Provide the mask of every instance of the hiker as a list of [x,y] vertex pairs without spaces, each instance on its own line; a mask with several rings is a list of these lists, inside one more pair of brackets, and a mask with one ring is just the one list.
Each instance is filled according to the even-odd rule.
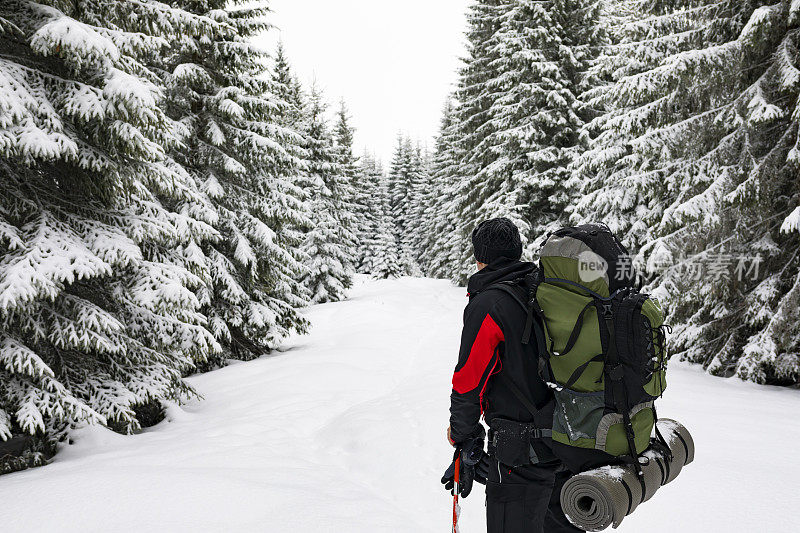
[[[455,457],[461,456],[458,489],[460,497],[468,497],[475,480],[486,485],[487,533],[537,533],[580,532],[565,517],[560,505],[560,490],[570,474],[553,454],[549,446],[554,402],[551,391],[539,375],[537,342],[521,343],[528,315],[513,294],[497,283],[515,281],[536,269],[534,263],[520,262],[522,247],[518,228],[506,217],[483,221],[473,232],[472,239],[478,270],[468,281],[469,302],[466,307],[458,362],[453,375],[448,440],[456,449],[453,462],[441,480],[447,489],[453,489]],[[485,432],[480,422],[481,414],[489,424],[488,455],[484,450]]]

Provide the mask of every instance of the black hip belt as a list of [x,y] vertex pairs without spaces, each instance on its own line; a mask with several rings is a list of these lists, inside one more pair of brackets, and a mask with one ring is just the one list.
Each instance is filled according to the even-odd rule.
[[552,430],[548,428],[541,428],[532,423],[526,423],[500,418],[494,418],[489,423],[490,427],[489,434],[488,453],[501,463],[513,467],[526,465],[553,460],[553,456],[549,446],[549,441],[552,436]]

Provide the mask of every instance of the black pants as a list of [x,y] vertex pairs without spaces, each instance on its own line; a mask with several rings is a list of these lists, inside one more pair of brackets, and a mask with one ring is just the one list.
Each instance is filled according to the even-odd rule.
[[560,469],[560,463],[541,464],[518,467],[511,469],[492,459],[486,488],[487,506],[487,533],[573,533],[582,531],[571,524],[562,511],[560,501],[560,492],[563,485],[569,477],[569,473]]

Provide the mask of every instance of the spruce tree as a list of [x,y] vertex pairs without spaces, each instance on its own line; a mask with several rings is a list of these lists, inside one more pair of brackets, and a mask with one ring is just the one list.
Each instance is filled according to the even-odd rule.
[[399,247],[398,253],[401,263],[400,267],[405,274],[409,273],[411,266],[411,254],[409,244],[407,240],[410,229],[410,208],[412,189],[410,178],[412,159],[412,150],[410,140],[402,135],[398,135],[395,151],[388,176],[388,183],[390,207],[390,214],[393,226],[394,237]]
[[798,199],[798,95],[800,80],[796,64],[798,45],[798,7],[789,2],[693,2],[688,10],[684,2],[651,3],[626,26],[638,32],[617,48],[620,55],[639,54],[633,69],[621,72],[613,85],[598,94],[597,101],[608,110],[597,122],[593,150],[586,156],[585,167],[599,175],[581,210],[609,210],[618,231],[628,229],[629,242],[640,246],[641,264],[654,278],[653,288],[669,302],[675,333],[670,343],[682,358],[701,363],[716,375],[733,375],[763,383],[797,383],[800,373],[797,309],[800,274],[795,216]]
[[358,235],[358,246],[355,256],[358,273],[367,274],[372,274],[372,257],[375,252],[373,246],[378,230],[378,224],[383,216],[383,208],[375,198],[378,193],[379,181],[376,177],[379,172],[379,164],[366,150],[359,162],[358,177],[354,188],[355,194],[355,201],[354,201]]
[[496,77],[488,83],[493,90],[488,111],[488,135],[476,149],[481,155],[474,181],[476,202],[472,207],[476,222],[496,216],[505,216],[515,221],[529,242],[528,253],[534,254],[548,234],[567,222],[565,211],[574,195],[567,183],[571,176],[570,167],[581,150],[579,133],[585,121],[590,118],[589,108],[581,102],[581,96],[597,82],[590,72],[604,38],[599,25],[600,2],[561,0],[546,3],[530,0],[519,0],[508,10],[492,40],[494,47],[489,54],[497,58],[492,64]]
[[274,95],[285,104],[279,111],[278,120],[281,125],[293,131],[298,136],[302,134],[302,126],[304,118],[304,111],[305,105],[302,85],[295,75],[290,64],[283,41],[279,41],[275,55],[271,78],[273,82],[272,86]]
[[[306,217],[285,230],[292,233],[294,242],[301,244],[292,248],[297,261],[303,265],[304,275],[306,267],[311,261],[302,245],[306,239],[306,234],[312,227],[311,201],[319,178],[310,174],[309,150],[310,142],[306,134],[309,130],[306,95],[301,83],[293,72],[283,42],[278,41],[271,77],[273,94],[285,104],[278,109],[277,123],[292,134],[283,145],[286,150],[294,156],[293,161],[296,165],[289,172],[289,179],[294,186]],[[310,291],[304,283],[294,285],[294,289],[304,301],[310,301],[311,297]]]
[[307,129],[304,133],[308,143],[308,172],[314,184],[311,209],[313,215],[312,226],[305,239],[304,250],[310,261],[304,281],[311,292],[311,303],[322,303],[344,299],[346,290],[351,287],[353,274],[352,234],[342,222],[344,211],[342,197],[345,184],[333,140],[325,114],[326,107],[321,92],[313,86],[307,108]]
[[147,58],[166,52],[166,45],[182,36],[216,31],[214,22],[158,3],[83,1],[79,3],[9,0],[0,5],[0,215],[0,440],[20,432],[58,439],[62,432],[84,421],[103,422],[126,432],[138,429],[137,405],[178,399],[191,390],[180,376],[220,348],[206,328],[196,291],[203,279],[186,267],[185,252],[197,241],[215,237],[209,221],[213,214],[195,181],[170,158],[169,151],[178,144],[180,125],[170,121],[159,105],[162,97],[158,76],[148,67]]
[[650,87],[646,84],[625,94],[620,93],[622,82],[656,70],[669,58],[703,47],[703,27],[701,16],[709,17],[709,10],[700,8],[699,14],[687,11],[693,2],[676,0],[654,3],[646,1],[629,2],[620,0],[611,3],[604,17],[611,41],[598,59],[596,74],[607,82],[585,93],[586,102],[592,108],[603,111],[601,115],[585,125],[582,132],[583,136],[590,139],[589,146],[576,162],[573,169],[576,178],[570,185],[581,193],[569,210],[575,223],[583,221],[602,221],[623,238],[627,245],[635,249],[654,239],[653,229],[662,215],[668,194],[659,175],[646,170],[648,163],[630,142],[666,117],[675,116],[684,105],[687,94],[684,88],[675,87],[668,94],[647,96]]
[[366,216],[361,226],[363,230],[359,252],[360,262],[358,272],[365,274],[372,275],[379,251],[379,242],[378,235],[384,216],[384,210],[382,201],[379,197],[382,169],[375,157],[365,150],[360,160],[360,173],[357,203],[363,209]]
[[456,194],[457,224],[455,228],[456,249],[453,253],[458,257],[453,266],[453,279],[462,286],[474,271],[474,260],[469,236],[474,228],[482,219],[481,207],[488,198],[488,190],[482,184],[481,170],[487,167],[494,159],[494,153],[488,149],[489,143],[488,139],[494,131],[490,111],[495,101],[496,84],[501,74],[498,68],[498,46],[497,33],[503,24],[503,20],[514,4],[514,0],[479,0],[470,7],[467,18],[468,26],[467,37],[468,53],[459,72],[459,81],[456,93],[457,105],[454,112],[458,133],[460,175]]
[[421,275],[419,262],[422,251],[419,247],[422,237],[419,231],[427,184],[429,180],[426,157],[419,145],[415,147],[410,138],[398,135],[397,145],[388,177],[388,185],[390,197],[390,214],[394,229],[394,237],[398,245],[399,268],[406,275]]
[[308,225],[302,192],[291,180],[299,168],[296,149],[286,148],[297,142],[295,132],[279,124],[280,111],[288,105],[273,92],[274,85],[262,77],[266,55],[249,41],[269,27],[264,19],[268,8],[224,0],[176,1],[171,4],[219,23],[216,31],[179,41],[176,49],[166,62],[169,112],[184,128],[183,145],[175,155],[212,199],[216,209],[214,224],[220,238],[203,241],[198,249],[190,250],[206,282],[203,300],[212,331],[225,349],[217,363],[228,357],[248,360],[268,352],[294,330],[304,332],[306,324],[296,311],[308,302],[298,281],[304,270],[296,249],[300,243],[296,228]]
[[426,207],[431,200],[433,191],[430,182],[428,154],[419,143],[414,147],[410,147],[409,171],[408,176],[409,190],[407,212],[407,229],[404,238],[405,247],[409,252],[411,263],[409,273],[418,276],[422,274],[422,269],[427,261],[428,254],[423,250],[425,215]]
[[472,229],[484,219],[503,216],[515,222],[528,243],[527,254],[532,256],[549,232],[567,223],[567,209],[573,196],[570,167],[583,148],[580,133],[584,123],[593,117],[594,110],[583,101],[583,95],[599,83],[596,67],[597,58],[605,39],[600,23],[602,1],[555,0],[547,3],[532,0],[494,1],[484,0],[475,4],[470,12],[468,37],[470,52],[461,71],[454,117],[459,177],[455,186],[456,232],[459,259],[454,267],[455,281],[463,283],[475,269],[469,238]]
[[563,185],[570,157],[568,150],[574,143],[574,133],[578,120],[574,113],[575,97],[563,73],[559,59],[562,29],[556,17],[556,5],[527,0],[518,0],[509,10],[493,38],[496,76],[491,82],[492,98],[487,114],[490,132],[479,149],[483,152],[481,166],[476,169],[476,197],[481,200],[474,210],[475,222],[497,216],[508,217],[519,226],[523,235],[542,235],[557,221],[566,200]]
[[368,244],[370,267],[370,273],[374,278],[381,279],[398,278],[406,273],[401,260],[394,222],[394,211],[392,207],[390,189],[390,179],[386,174],[380,162],[376,162],[371,172],[372,184],[371,188],[375,193],[373,199],[372,208],[376,218],[374,233]]
[[335,152],[340,172],[337,184],[339,203],[338,210],[343,242],[347,249],[347,261],[346,268],[353,273],[360,262],[359,252],[363,246],[362,236],[364,229],[362,225],[364,221],[364,209],[360,207],[357,200],[358,196],[357,188],[360,175],[358,160],[353,151],[354,135],[354,130],[350,125],[350,119],[348,109],[343,99],[336,116],[336,121],[334,130]]
[[420,229],[423,240],[420,247],[426,257],[424,264],[424,271],[426,275],[439,278],[451,278],[459,262],[458,252],[461,248],[458,233],[453,231],[457,220],[457,207],[456,187],[460,170],[459,139],[457,133],[457,123],[454,116],[454,103],[449,97],[444,107],[439,135],[436,140],[433,156],[430,165],[430,176],[429,189]]

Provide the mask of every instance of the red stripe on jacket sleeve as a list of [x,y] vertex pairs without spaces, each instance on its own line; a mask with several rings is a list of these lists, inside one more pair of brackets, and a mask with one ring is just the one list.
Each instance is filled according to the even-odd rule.
[[504,336],[502,331],[491,316],[487,315],[483,322],[473,343],[467,361],[461,369],[454,373],[452,382],[454,390],[460,395],[473,390],[480,385],[481,379],[486,370],[499,343],[504,341]]

